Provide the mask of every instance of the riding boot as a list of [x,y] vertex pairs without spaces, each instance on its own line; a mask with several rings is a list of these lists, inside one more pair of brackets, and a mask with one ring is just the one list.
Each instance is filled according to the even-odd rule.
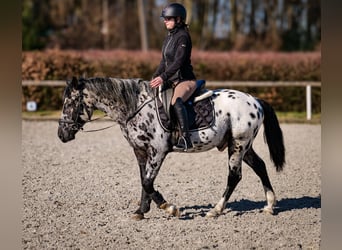
[[178,144],[173,147],[173,150],[178,151],[187,151],[188,149],[193,147],[193,146],[190,139],[189,129],[188,120],[188,116],[187,111],[181,98],[177,98],[175,104],[173,105],[174,107],[174,111],[178,120],[178,121],[180,128],[181,134],[178,140]]

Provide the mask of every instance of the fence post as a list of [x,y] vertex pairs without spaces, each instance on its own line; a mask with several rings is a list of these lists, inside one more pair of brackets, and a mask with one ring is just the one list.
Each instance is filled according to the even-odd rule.
[[306,106],[307,120],[311,120],[311,111],[312,113],[311,108],[311,85],[307,85],[306,88]]

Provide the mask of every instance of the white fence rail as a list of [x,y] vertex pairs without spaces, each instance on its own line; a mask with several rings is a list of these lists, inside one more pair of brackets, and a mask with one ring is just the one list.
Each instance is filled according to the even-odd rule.
[[[321,82],[308,82],[300,81],[296,82],[276,81],[278,82],[272,81],[207,81],[205,85],[209,88],[223,88],[221,87],[227,88],[240,86],[241,87],[306,87],[306,112],[307,120],[311,120],[312,114],[311,87],[321,87]],[[49,80],[40,81],[28,80],[22,80],[22,86],[49,86],[54,87],[61,86],[65,86],[66,81]]]

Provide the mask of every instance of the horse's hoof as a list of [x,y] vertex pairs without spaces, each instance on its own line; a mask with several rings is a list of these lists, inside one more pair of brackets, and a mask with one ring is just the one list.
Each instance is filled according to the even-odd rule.
[[274,212],[273,208],[266,206],[265,206],[263,210],[264,212],[272,215],[274,214]]
[[180,212],[178,208],[176,208],[174,213],[173,216],[180,217],[181,213],[180,215]]
[[133,220],[139,221],[143,219],[144,219],[144,215],[142,214],[134,214],[132,217]]
[[179,217],[180,215],[179,209],[174,205],[170,205],[165,209],[170,215],[174,216]]
[[169,213],[169,214],[173,216],[180,217],[180,212],[178,208],[174,205],[166,203],[163,204],[159,207],[164,210]]
[[214,218],[219,216],[220,214],[217,210],[213,209],[211,210],[208,212],[207,211],[206,217],[210,218]]

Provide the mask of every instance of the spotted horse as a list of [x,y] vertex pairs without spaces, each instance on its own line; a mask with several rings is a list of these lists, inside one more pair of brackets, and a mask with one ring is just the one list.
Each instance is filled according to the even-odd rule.
[[[134,151],[140,170],[141,184],[142,188],[140,205],[134,213],[133,218],[139,220],[144,218],[144,214],[150,210],[150,205],[152,200],[156,203],[157,207],[174,216],[180,216],[179,209],[174,205],[166,201],[161,193],[154,188],[154,182],[165,158],[172,150],[172,133],[164,128],[158,119],[158,108],[155,101],[155,92],[149,87],[149,82],[139,79],[95,78],[78,78],[73,77],[71,81],[67,81],[67,85],[64,91],[63,100],[63,106],[58,128],[58,136],[63,143],[75,139],[75,134],[88,122],[92,121],[92,115],[95,108],[104,112],[114,121],[118,123],[124,136]],[[215,112],[214,120],[209,127],[199,130],[191,130],[191,140],[194,147],[185,153],[203,152],[216,147],[221,151],[228,147],[228,168],[229,172],[226,189],[218,203],[207,212],[206,216],[211,217],[219,216],[223,212],[230,197],[242,177],[242,160],[250,166],[261,180],[267,203],[263,210],[273,215],[276,202],[276,197],[269,179],[264,161],[257,155],[252,146],[254,140],[262,124],[264,125],[264,137],[269,149],[270,157],[277,171],[281,171],[285,164],[285,150],[282,131],[273,108],[266,102],[250,95],[236,90],[222,89],[213,90],[213,94],[209,97],[213,105]]]

